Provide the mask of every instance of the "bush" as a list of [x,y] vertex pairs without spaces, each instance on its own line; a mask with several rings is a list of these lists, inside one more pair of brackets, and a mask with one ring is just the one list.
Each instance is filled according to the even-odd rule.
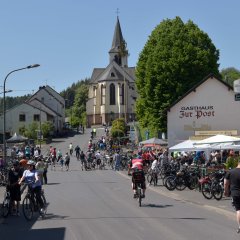
[[111,136],[114,138],[123,137],[124,136],[124,132],[120,129],[111,129]]

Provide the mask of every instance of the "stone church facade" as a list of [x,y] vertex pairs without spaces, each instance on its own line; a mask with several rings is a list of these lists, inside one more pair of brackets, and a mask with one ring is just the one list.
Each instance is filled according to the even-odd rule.
[[88,126],[100,124],[108,124],[118,118],[124,118],[126,122],[135,120],[135,105],[137,94],[135,83],[135,67],[128,67],[128,52],[125,41],[122,34],[119,18],[117,18],[112,44],[109,54],[109,65],[105,68],[94,68],[90,81],[88,98],[87,105],[87,124]]

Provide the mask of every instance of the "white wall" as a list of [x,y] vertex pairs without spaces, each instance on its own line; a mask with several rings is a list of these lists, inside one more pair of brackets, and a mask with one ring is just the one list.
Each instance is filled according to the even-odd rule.
[[[10,109],[8,112],[7,110],[5,115],[6,123],[6,132],[10,132],[11,136],[12,135],[16,132],[17,133],[19,133],[19,128],[23,126],[29,127],[28,126],[28,125],[33,123],[34,115],[34,114],[39,115],[40,115],[40,110],[31,106],[28,104],[22,103],[24,104],[22,104]],[[47,121],[47,116],[45,112],[41,112],[41,121],[42,123],[46,121]],[[19,115],[21,114],[25,114],[25,122],[20,122],[19,119]],[[0,131],[3,132],[3,116],[1,116],[0,121],[2,123],[0,126]]]
[[[216,79],[212,79],[210,78],[198,87],[194,93],[194,91],[189,94],[183,99],[171,108],[168,114],[168,143],[170,147],[184,140],[188,140],[190,136],[194,136],[196,130],[238,130],[238,135],[240,135],[240,101],[235,101],[234,96],[235,95],[233,91],[228,89],[228,87]],[[201,107],[206,109],[200,109]]]

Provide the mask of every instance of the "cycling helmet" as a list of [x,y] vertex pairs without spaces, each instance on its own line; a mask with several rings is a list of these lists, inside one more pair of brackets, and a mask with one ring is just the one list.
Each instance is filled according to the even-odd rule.
[[29,160],[27,163],[27,165],[35,165],[35,162],[33,160]]

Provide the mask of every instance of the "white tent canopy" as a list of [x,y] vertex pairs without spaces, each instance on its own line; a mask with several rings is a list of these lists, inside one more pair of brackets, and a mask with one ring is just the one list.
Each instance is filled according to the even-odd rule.
[[212,144],[229,143],[240,142],[240,138],[232,136],[222,135],[217,135],[210,137],[203,140],[199,141],[195,143],[193,144],[195,145],[208,144]]
[[170,153],[171,152],[176,151],[186,151],[184,152],[191,151],[199,151],[203,150],[202,151],[210,149],[212,147],[208,144],[204,144],[200,146],[195,145],[196,141],[189,140],[185,140],[187,141],[184,141],[180,143],[169,148]]

